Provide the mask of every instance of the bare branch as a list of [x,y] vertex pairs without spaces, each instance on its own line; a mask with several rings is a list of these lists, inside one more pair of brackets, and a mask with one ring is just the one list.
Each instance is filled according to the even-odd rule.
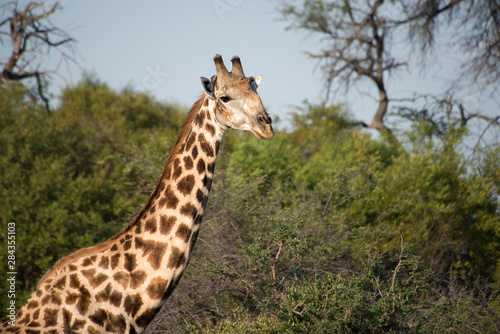
[[389,104],[388,93],[385,87],[385,76],[407,65],[406,61],[399,61],[388,56],[388,45],[392,44],[390,31],[391,27],[386,23],[387,19],[381,14],[382,8],[385,4],[383,0],[368,2],[363,6],[351,1],[344,1],[341,5],[335,2],[323,1],[318,0],[300,10],[294,6],[288,6],[285,15],[291,16],[299,22],[297,27],[315,31],[325,36],[330,48],[319,52],[305,52],[311,57],[321,61],[326,75],[327,88],[327,97],[334,81],[339,83],[339,87],[344,87],[348,88],[351,83],[363,79],[374,84],[379,93],[378,106],[374,117],[367,127],[381,130],[385,129],[384,120]]
[[[489,83],[500,79],[500,3],[496,0],[488,0],[473,2],[462,0],[424,0],[391,2],[380,0],[359,1],[346,0],[341,2],[324,0],[311,0],[297,6],[293,1],[286,1],[282,11],[285,17],[291,19],[292,27],[312,31],[323,37],[326,45],[324,49],[318,52],[310,51],[304,52],[310,57],[319,61],[325,74],[325,87],[327,102],[332,87],[349,89],[351,84],[358,81],[368,82],[377,89],[378,94],[376,110],[370,123],[357,122],[365,127],[386,131],[385,120],[390,104],[398,100],[390,98],[386,83],[389,75],[409,66],[408,60],[395,57],[392,51],[399,41],[393,36],[407,30],[412,38],[420,36],[423,50],[433,45],[433,41],[438,25],[449,24],[455,20],[465,27],[471,27],[464,33],[468,40],[458,41],[457,45],[468,44],[471,54],[475,55],[465,68],[470,69],[475,75],[474,84],[480,80]],[[447,97],[438,101],[434,98],[435,107],[441,105],[440,112],[449,110],[446,119],[453,122],[459,121],[462,126],[467,126],[472,119],[479,119],[493,125],[498,125],[499,119],[494,116],[488,116],[484,112],[461,109],[459,102]],[[446,125],[441,121],[435,124],[438,132],[444,134]],[[411,46],[415,45],[415,40],[401,42]],[[451,15],[445,17],[445,12]]]
[[39,60],[39,55],[49,55],[52,49],[56,49],[64,61],[74,62],[74,59],[67,53],[62,51],[59,47],[64,47],[73,52],[72,45],[75,40],[65,32],[48,21],[48,17],[54,14],[59,8],[59,2],[57,1],[47,10],[44,5],[42,0],[29,2],[22,10],[18,10],[18,2],[12,2],[3,6],[4,12],[3,16],[7,14],[8,7],[12,7],[9,15],[0,22],[0,34],[9,38],[11,43],[12,50],[7,59],[0,61],[2,67],[0,75],[0,81],[5,83],[29,79],[35,80],[39,97],[47,108],[49,105],[48,100],[44,93],[43,85],[44,79],[48,73],[55,73],[55,70],[40,70],[41,64]]

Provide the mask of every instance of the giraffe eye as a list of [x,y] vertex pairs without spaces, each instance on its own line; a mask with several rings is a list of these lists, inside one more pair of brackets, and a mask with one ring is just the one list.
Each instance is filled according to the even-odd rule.
[[221,96],[220,99],[223,103],[226,103],[231,99],[227,96]]

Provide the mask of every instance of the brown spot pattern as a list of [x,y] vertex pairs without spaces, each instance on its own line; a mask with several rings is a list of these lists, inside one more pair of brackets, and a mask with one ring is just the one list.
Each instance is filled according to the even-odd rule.
[[124,256],[124,269],[128,270],[126,271],[132,272],[137,266],[136,254],[127,253],[125,253]]
[[153,319],[159,310],[159,308],[151,308],[142,313],[136,320],[136,323],[138,327],[143,328],[147,326]]
[[39,304],[38,301],[34,300],[32,301],[31,301],[27,304],[27,308],[30,309],[37,308]]
[[84,287],[80,287],[80,293],[78,301],[76,307],[80,314],[85,316],[89,308],[91,296],[89,291]]
[[164,193],[164,197],[160,198],[159,204],[160,206],[164,206],[167,208],[174,209],[177,207],[179,200],[173,191],[170,185],[169,185],[165,191]]
[[194,245],[196,241],[199,231],[199,229],[196,229],[192,234],[190,240],[190,244],[189,249],[190,247],[190,253],[191,253],[194,247]]
[[189,150],[195,141],[196,137],[196,133],[192,132],[191,133],[188,138],[186,144],[186,150]]
[[118,253],[112,256],[111,257],[111,269],[114,269],[118,266],[120,258],[120,253]]
[[126,251],[128,251],[131,247],[132,243],[131,240],[127,240],[124,244],[123,246],[123,250]]
[[30,314],[28,313],[23,317],[25,318],[21,318],[18,322],[20,324],[26,324],[30,322],[31,318]]
[[138,287],[143,284],[146,280],[147,276],[145,272],[141,270],[139,270],[132,272],[130,275],[130,288],[134,289]]
[[82,263],[82,266],[85,267],[92,265],[92,260],[91,262],[90,258],[85,258]]
[[99,331],[95,328],[93,326],[89,325],[87,329],[88,333],[91,334],[100,334],[100,331]]
[[119,333],[124,333],[126,329],[126,323],[125,319],[122,314],[116,315],[112,313],[109,313],[109,318],[108,322],[105,327],[105,328],[108,332]]
[[114,280],[119,284],[125,289],[127,288],[129,280],[129,276],[126,272],[122,271],[119,271],[113,275]]
[[211,173],[212,175],[214,172],[215,166],[215,162],[211,162],[213,163],[209,163],[207,166],[207,171]]
[[63,327],[66,331],[67,330],[71,328],[71,324],[72,316],[71,312],[65,308],[63,308]]
[[76,274],[72,274],[71,276],[70,274],[70,285],[69,285],[71,288],[78,289],[80,285],[80,282]]
[[110,257],[102,255],[104,256],[101,257],[100,263],[99,261],[98,266],[104,269],[108,269],[109,267],[109,258]]
[[123,306],[125,311],[129,315],[133,317],[136,315],[140,308],[143,304],[142,298],[139,293],[134,295],[129,295],[125,298]]
[[175,236],[187,243],[189,239],[191,234],[191,230],[187,225],[183,224],[181,224],[178,228],[175,234]]
[[86,321],[82,320],[75,319],[72,326],[71,325],[71,330],[73,330],[72,334],[73,333],[77,332],[75,333],[81,332],[81,331],[84,327],[86,323]]
[[69,305],[71,305],[75,303],[78,299],[78,294],[74,293],[70,293],[68,292],[66,296],[65,303]]
[[147,291],[148,296],[152,299],[161,299],[165,293],[167,289],[168,284],[168,280],[165,280],[160,277],[156,277],[151,280],[151,281],[146,291]]
[[194,145],[193,149],[192,150],[192,158],[195,159],[197,158],[199,152],[198,151],[197,145]]
[[206,141],[205,137],[203,133],[200,133],[198,137],[198,140],[200,144],[200,147],[205,154],[209,157],[214,157],[214,150],[207,140]]
[[205,175],[202,181],[204,186],[208,189],[210,189],[212,179],[210,178],[206,175]]
[[105,310],[101,309],[99,309],[93,314],[89,316],[89,319],[96,324],[102,327],[104,327],[105,320],[107,319],[107,313]]
[[[28,327],[41,327],[41,324],[40,323],[36,321],[32,321],[32,322],[28,324]],[[33,331],[27,330],[26,333],[29,333],[29,331],[32,333],[40,333],[40,331],[36,330],[37,331]]]
[[135,239],[136,249],[142,249],[143,253],[142,254],[143,257],[147,257],[150,264],[154,270],[158,270],[162,259],[165,254],[167,248],[167,244],[165,243],[149,240],[145,240],[136,237]]
[[58,309],[52,309],[46,308],[44,311],[44,316],[43,318],[45,323],[45,327],[49,327],[57,325],[57,321]]
[[177,189],[185,196],[191,193],[192,190],[195,184],[195,179],[193,175],[187,175],[180,180],[177,185]]
[[184,164],[187,170],[189,170],[193,168],[193,161],[191,157],[190,156],[186,156],[183,158]]
[[186,144],[184,142],[179,149],[178,152],[180,154],[182,154],[184,152]]
[[61,294],[53,292],[48,295],[45,296],[41,301],[42,305],[53,304],[57,305],[61,305],[62,301],[61,298]]
[[216,155],[218,153],[220,148],[221,142],[220,140],[217,140],[215,144]]
[[160,219],[160,232],[165,235],[169,234],[174,226],[177,219],[175,216],[170,216],[163,215]]
[[205,126],[206,130],[213,136],[215,135],[215,130],[214,126],[208,123]]
[[147,220],[146,221],[144,226],[144,230],[149,232],[151,233],[155,233],[157,229],[157,226],[156,221],[154,217],[151,218]]
[[198,225],[201,224],[203,217],[202,215],[198,215],[195,219],[194,221],[194,225]]
[[198,202],[202,203],[204,198],[204,194],[202,190],[200,189],[198,189],[196,193],[196,197],[198,201]]
[[99,286],[107,280],[108,276],[102,273],[96,274],[96,269],[89,269],[87,270],[83,270],[81,271],[93,288],[97,288]]
[[178,268],[185,264],[186,261],[185,254],[180,251],[178,247],[172,247],[171,252],[167,266],[169,269],[173,269]]
[[38,320],[39,318],[40,313],[40,309],[37,309],[33,314],[33,320]]
[[122,294],[121,293],[117,291],[113,291],[110,296],[109,300],[111,304],[117,307],[119,307],[121,303],[122,298]]
[[203,126],[204,118],[204,112],[202,109],[199,114],[195,117],[194,122],[197,126],[201,128],[202,124]]
[[182,206],[180,210],[181,214],[187,216],[191,218],[193,218],[197,215],[198,211],[196,207],[192,204],[190,203],[186,203],[186,204]]
[[95,297],[97,302],[105,302],[109,300],[112,290],[112,284],[110,283],[108,283],[105,288],[95,295],[97,296]]
[[204,173],[206,169],[206,165],[204,160],[200,159],[197,164],[197,170],[199,174],[200,174]]
[[174,160],[174,170],[172,174],[172,177],[175,181],[182,173],[182,166],[180,164],[180,159],[178,158]]

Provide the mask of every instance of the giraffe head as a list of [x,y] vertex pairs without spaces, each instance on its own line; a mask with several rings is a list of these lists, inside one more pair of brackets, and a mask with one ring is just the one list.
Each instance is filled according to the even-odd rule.
[[232,69],[229,73],[224,64],[221,56],[217,54],[214,58],[216,69],[216,74],[210,79],[201,77],[202,84],[207,97],[214,102],[215,108],[215,115],[218,121],[224,126],[242,130],[250,131],[257,137],[263,139],[271,138],[273,134],[272,122],[271,118],[267,113],[257,92],[257,88],[263,78],[259,76],[246,77],[243,71],[239,57],[235,56],[231,59],[232,65]]

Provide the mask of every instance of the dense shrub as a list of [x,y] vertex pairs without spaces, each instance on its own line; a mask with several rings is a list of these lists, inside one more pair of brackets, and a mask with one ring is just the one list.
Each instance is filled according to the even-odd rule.
[[[295,113],[288,131],[277,131],[274,139],[261,142],[248,133],[229,131],[224,139],[203,224],[191,261],[178,287],[148,332],[271,333],[357,333],[496,332],[500,327],[498,297],[500,241],[499,197],[500,151],[496,146],[475,151],[473,162],[461,153],[464,131],[450,125],[445,136],[434,137],[423,120],[405,132],[397,133],[399,145],[382,137],[375,139],[357,127],[345,106],[306,106]],[[57,259],[77,249],[105,240],[123,227],[144,202],[156,183],[185,112],[181,107],[158,103],[146,95],[127,91],[117,92],[89,77],[76,86],[63,91],[59,107],[50,115],[25,98],[23,86],[0,86],[0,210],[3,229],[10,222],[16,222],[18,308],[25,300],[37,281]],[[1,247],[0,258],[5,264],[6,248]],[[0,304],[5,306],[5,294],[0,297]],[[0,240],[5,245],[5,232],[1,233]]]
[[[144,94],[136,94],[132,92],[114,92],[105,85],[87,78],[76,87],[63,90],[60,106],[51,114],[26,99],[24,87],[17,85],[0,85],[0,206],[2,229],[0,240],[2,245],[6,244],[6,228],[8,221],[16,223],[16,237],[17,307],[21,306],[35,286],[38,279],[60,258],[82,247],[91,245],[104,240],[120,230],[147,198],[158,177],[171,146],[176,138],[176,132],[184,113],[179,107],[159,104]],[[7,247],[0,249],[0,260],[5,263]],[[0,273],[3,291],[6,273],[3,269]],[[0,305],[5,306],[7,294],[1,294]]]
[[[218,168],[206,216],[200,236],[205,242],[198,243],[184,280],[151,329],[166,330],[178,325],[178,332],[250,333],[315,332],[409,332],[495,332],[499,323],[496,301],[498,291],[495,274],[498,270],[499,210],[494,178],[483,173],[459,153],[461,130],[450,131],[449,136],[438,141],[431,138],[417,126],[414,130],[401,134],[403,144],[397,146],[382,139],[374,140],[354,127],[347,117],[336,128],[333,121],[345,116],[343,109],[336,107],[323,108],[311,106],[311,115],[302,110],[296,119],[305,119],[295,124],[292,132],[280,132],[271,141],[262,142],[245,135],[229,139],[236,141],[223,149],[224,162]],[[324,134],[322,141],[304,129]],[[321,130],[321,124],[336,131]],[[318,312],[318,304],[329,305]],[[366,244],[374,245],[367,254]],[[401,251],[403,237],[405,252]]]

